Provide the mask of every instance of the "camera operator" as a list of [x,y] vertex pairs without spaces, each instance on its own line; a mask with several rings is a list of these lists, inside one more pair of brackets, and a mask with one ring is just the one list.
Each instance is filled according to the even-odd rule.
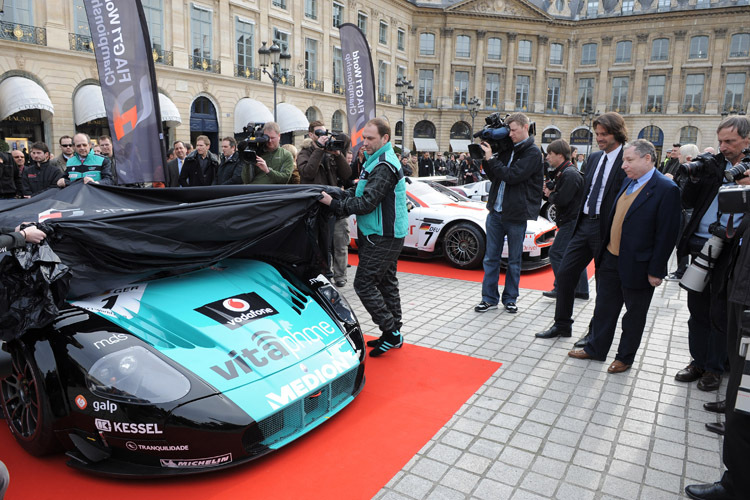
[[[697,162],[685,165],[689,179],[685,184],[682,193],[683,206],[688,209],[692,208],[693,212],[677,246],[677,259],[690,254],[694,260],[712,234],[725,234],[729,216],[718,211],[718,189],[725,183],[724,172],[740,162],[743,157],[742,151],[750,145],[750,120],[743,116],[733,116],[723,119],[717,129],[720,153],[716,155],[700,155]],[[676,374],[675,379],[682,382],[698,381],[698,390],[713,391],[719,388],[727,356],[726,342],[727,295],[724,280],[729,262],[729,251],[723,251],[717,257],[708,283],[701,293],[688,289],[688,307],[690,314],[688,325],[690,353],[693,359],[690,364]],[[750,178],[745,176],[737,180],[738,184],[750,184]],[[735,215],[735,224],[740,222]]]
[[266,122],[263,127],[262,132],[267,138],[265,142],[264,151],[257,155],[256,163],[253,165],[249,164],[244,167],[242,171],[242,179],[245,184],[287,184],[291,177],[294,169],[294,159],[291,153],[285,149],[280,147],[280,142],[281,134],[279,125],[275,122]]
[[[556,223],[558,228],[549,256],[553,271],[556,275],[566,249],[575,229],[575,223],[583,197],[584,177],[571,162],[571,154],[569,144],[564,139],[558,139],[549,144],[547,151],[547,160],[552,170],[551,180],[545,183],[543,191],[548,198],[550,203],[555,205],[557,212]],[[589,293],[587,272],[585,268],[581,274],[575,292],[575,297],[588,299]],[[557,295],[556,284],[552,291],[542,292],[545,297],[555,298]]]
[[515,314],[518,310],[516,303],[518,297],[523,247],[527,221],[537,217],[542,197],[543,159],[540,149],[535,145],[533,136],[529,135],[530,120],[524,113],[516,113],[509,116],[503,124],[509,128],[509,137],[513,144],[512,149],[504,154],[493,153],[490,144],[484,140],[480,145],[485,154],[481,164],[492,183],[487,203],[488,212],[486,224],[487,241],[485,256],[483,262],[484,274],[482,286],[482,301],[473,309],[477,312],[485,312],[490,309],[496,309],[501,298],[498,292],[500,261],[506,234],[508,239],[508,264],[502,301],[507,312]]
[[[301,184],[318,184],[345,188],[352,173],[350,165],[346,162],[345,151],[348,146],[348,136],[345,141],[341,136],[335,136],[329,135],[322,121],[313,121],[308,127],[308,138],[304,141],[297,158],[297,163],[300,174]],[[332,277],[337,287],[345,286],[347,281],[348,245],[348,217],[343,215],[329,220],[329,247],[331,251],[329,262],[332,266]]]

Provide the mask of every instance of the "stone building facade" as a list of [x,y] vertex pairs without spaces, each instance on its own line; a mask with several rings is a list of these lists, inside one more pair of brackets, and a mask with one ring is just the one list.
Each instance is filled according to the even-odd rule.
[[[365,30],[371,48],[378,96],[378,113],[394,124],[395,141],[413,150],[461,151],[489,113],[525,111],[537,125],[537,134],[543,143],[561,136],[587,150],[592,116],[613,109],[624,115],[632,137],[646,137],[666,149],[674,142],[696,142],[701,148],[715,144],[714,130],[723,113],[747,113],[750,75],[750,7],[747,0],[472,0],[455,1],[355,0],[143,0],[151,34],[163,115],[169,140],[190,138],[202,132],[217,138],[238,133],[243,123],[274,110],[273,85],[259,67],[258,48],[274,41],[290,54],[290,69],[278,86],[279,122],[285,122],[289,141],[308,119],[321,119],[331,128],[346,130],[338,25],[348,21]],[[6,0],[0,26],[0,135],[7,139],[45,140],[56,147],[59,136],[79,130],[95,134],[109,132],[97,91],[98,77],[82,1]],[[397,98],[399,76],[411,81],[414,93],[405,108]]]

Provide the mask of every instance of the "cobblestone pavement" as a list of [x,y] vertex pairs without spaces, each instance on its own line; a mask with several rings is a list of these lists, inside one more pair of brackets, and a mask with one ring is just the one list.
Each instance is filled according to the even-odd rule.
[[[676,282],[668,282],[656,289],[641,346],[633,367],[623,374],[607,375],[606,368],[614,358],[619,332],[606,363],[568,358],[572,343],[584,333],[594,310],[594,296],[588,301],[575,300],[573,339],[537,340],[533,334],[551,326],[555,302],[542,296],[540,291],[522,289],[518,302],[519,314],[512,315],[501,309],[476,314],[472,308],[481,298],[481,283],[400,273],[405,338],[408,343],[500,362],[504,364],[460,409],[447,423],[377,494],[376,499],[558,499],[562,500],[633,499],[655,500],[684,498],[685,485],[718,481],[721,475],[721,438],[705,430],[703,423],[719,419],[702,408],[703,403],[723,397],[726,380],[719,392],[700,392],[695,385],[676,382],[673,375],[689,362],[686,295]],[[348,285],[341,289],[354,308],[366,334],[380,335],[351,287],[355,268],[350,268]]]

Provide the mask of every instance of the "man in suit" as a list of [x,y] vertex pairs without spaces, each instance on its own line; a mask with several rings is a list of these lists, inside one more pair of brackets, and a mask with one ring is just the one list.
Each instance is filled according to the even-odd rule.
[[582,350],[572,350],[567,355],[579,359],[605,360],[614,338],[618,318],[624,302],[627,310],[622,321],[622,335],[615,360],[608,368],[608,373],[619,373],[628,370],[633,362],[642,337],[648,311],[655,287],[660,285],[667,272],[667,263],[677,239],[681,214],[680,190],[673,182],[655,169],[656,150],[650,142],[640,139],[625,146],[622,167],[628,178],[619,189],[616,202],[608,218],[607,227],[599,252],[599,281],[590,339]]
[[179,177],[182,170],[183,163],[187,154],[187,150],[184,143],[181,141],[175,141],[173,144],[173,149],[175,157],[174,159],[167,162],[167,168],[165,174],[165,187],[179,187]]
[[[576,227],[556,276],[557,286],[557,296],[554,323],[550,329],[536,334],[538,338],[572,337],[572,317],[576,286],[582,272],[595,257],[599,255],[600,244],[606,231],[606,224],[625,174],[622,168],[622,146],[627,140],[627,130],[624,120],[618,113],[608,112],[596,118],[593,122],[597,143],[601,151],[590,155],[585,168],[584,198],[581,209],[577,217]],[[576,343],[576,347],[582,347],[588,339],[591,330],[588,334]],[[595,259],[595,264],[598,270],[599,261]]]

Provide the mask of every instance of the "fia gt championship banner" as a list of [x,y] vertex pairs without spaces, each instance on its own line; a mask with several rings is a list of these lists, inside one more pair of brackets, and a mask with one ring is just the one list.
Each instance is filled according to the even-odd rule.
[[376,106],[374,73],[371,56],[370,49],[365,36],[358,27],[350,23],[345,23],[339,26],[342,50],[343,74],[349,132],[352,149],[355,155],[361,146],[363,140],[362,135],[364,126],[368,121],[376,116]]
[[116,164],[118,184],[128,184],[157,181],[164,182],[163,167],[165,160],[162,140],[163,136],[151,45],[141,0],[83,0],[85,6],[98,68],[100,82],[111,133]]

